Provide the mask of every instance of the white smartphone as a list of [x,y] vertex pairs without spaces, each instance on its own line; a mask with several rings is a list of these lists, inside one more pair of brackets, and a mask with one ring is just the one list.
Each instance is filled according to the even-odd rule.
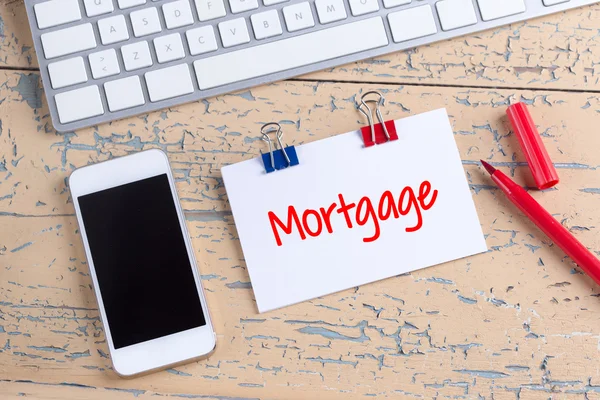
[[216,341],[185,221],[166,154],[159,150],[149,150],[74,170],[69,179],[69,183],[103,325],[114,369],[117,374],[127,377],[206,357],[215,349]]

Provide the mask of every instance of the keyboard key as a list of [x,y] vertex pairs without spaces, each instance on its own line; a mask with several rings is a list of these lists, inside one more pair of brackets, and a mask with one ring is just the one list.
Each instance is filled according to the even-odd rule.
[[282,34],[282,29],[279,17],[277,10],[271,10],[259,13],[258,13],[251,16],[251,20],[253,29],[255,36],[258,40],[280,35]]
[[218,47],[213,27],[209,25],[201,27],[192,29],[186,32],[186,37],[189,45],[190,53],[192,56],[201,54],[217,50]]
[[249,34],[247,29],[246,22],[244,18],[239,18],[219,23],[218,26],[223,45],[226,48],[245,43],[248,43],[250,40]]
[[283,8],[283,13],[287,28],[288,32],[292,32],[312,27],[314,27],[315,23],[313,17],[310,5],[307,1],[289,6]]
[[412,8],[388,14],[388,18],[394,42],[400,42],[435,34],[437,29],[430,4]]
[[181,38],[179,33],[172,34],[156,38],[153,41],[158,62],[163,63],[179,59],[186,57],[185,56],[184,50]]
[[55,89],[57,89],[76,84],[85,82],[88,80],[83,59],[82,57],[76,57],[48,64],[48,69],[52,86]]
[[34,6],[35,15],[39,29],[43,29],[79,20],[81,19],[81,14],[78,1],[76,0],[51,0],[45,2],[39,3]]
[[231,9],[232,13],[238,13],[258,8],[258,0],[229,0],[229,2]]
[[108,13],[113,12],[114,8],[112,0],[84,0],[85,7],[87,16],[91,17]]
[[151,66],[153,64],[148,44],[146,41],[145,41],[135,43],[123,46],[121,49],[124,65],[126,71],[130,71],[139,69]]
[[55,100],[60,122],[64,124],[104,114],[104,110],[101,99],[98,86],[94,85],[57,94]]
[[88,56],[91,72],[94,79],[98,79],[118,74],[120,73],[120,69],[115,49],[109,49],[94,53],[93,53]]
[[118,0],[119,8],[122,9],[128,8],[140,5],[146,4],[146,0]]
[[319,20],[321,24],[325,24],[345,19],[347,18],[347,14],[345,8],[343,0],[316,0],[315,3]]
[[106,82],[104,85],[109,111],[113,112],[145,104],[144,96],[139,76],[131,76],[126,78],[120,79],[114,81]]
[[290,0],[263,0],[263,4],[266,6],[268,6],[283,3],[288,1]]
[[167,29],[172,29],[184,26],[193,24],[194,21],[193,18],[190,4],[188,0],[181,0],[165,4],[161,7],[165,18],[165,22]]
[[139,37],[148,35],[162,31],[159,19],[158,12],[156,8],[153,7],[131,12],[130,17],[135,37]]
[[118,15],[100,20],[98,22],[98,28],[100,35],[103,46],[104,45],[115,43],[129,39],[129,35],[126,24],[124,15]]
[[58,57],[90,49],[95,48],[97,44],[95,38],[93,29],[90,23],[79,25],[55,31],[42,34],[41,37],[42,46],[44,50],[44,54],[47,59]]
[[543,0],[544,5],[547,6],[551,6],[553,5],[565,3],[571,1],[569,0]]
[[436,3],[436,6],[443,31],[447,31],[473,25],[477,23],[477,19],[473,5],[472,0],[444,0]]
[[483,21],[489,21],[525,12],[526,8],[524,0],[477,0],[478,2]]
[[213,88],[227,84],[241,81],[316,63],[388,45],[387,34],[381,17],[375,17],[308,33],[256,46],[201,59],[194,62],[194,67],[199,85],[202,90]]
[[150,99],[153,102],[180,96],[187,94],[193,93],[194,89],[188,65],[186,63],[145,73],[146,82]]
[[226,12],[224,4],[224,0],[195,0],[195,3],[198,14],[199,20],[202,22],[225,16]]
[[374,12],[379,10],[379,5],[378,0],[349,0],[351,10],[353,16],[358,16]]
[[411,0],[383,0],[384,7],[386,8],[390,8],[402,5],[410,4],[411,2]]

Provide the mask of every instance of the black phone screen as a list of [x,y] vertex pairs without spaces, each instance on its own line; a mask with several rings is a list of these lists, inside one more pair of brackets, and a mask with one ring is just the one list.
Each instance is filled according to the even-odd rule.
[[198,292],[190,262],[167,175],[163,174],[157,176],[81,196],[78,200],[85,229],[114,346],[117,349],[198,327],[206,324]]

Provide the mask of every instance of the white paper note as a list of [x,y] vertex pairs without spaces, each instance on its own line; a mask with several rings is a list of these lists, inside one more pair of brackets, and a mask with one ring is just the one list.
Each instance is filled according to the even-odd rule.
[[446,111],[441,109],[395,121],[399,140],[364,148],[359,130],[296,147],[300,165],[266,174],[261,157],[224,167],[222,173],[255,295],[259,311],[264,312],[367,283],[487,251],[486,245]]

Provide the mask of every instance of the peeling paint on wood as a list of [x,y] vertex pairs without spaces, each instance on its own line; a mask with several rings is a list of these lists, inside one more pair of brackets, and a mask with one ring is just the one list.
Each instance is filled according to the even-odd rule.
[[[534,185],[503,110],[516,100],[528,103],[563,182],[555,190],[530,192],[580,239],[600,256],[600,152],[600,102],[597,79],[599,5],[423,48],[310,75],[302,80],[278,83],[75,132],[57,134],[52,128],[36,70],[0,70],[0,329],[0,399],[145,399],[156,398],[224,400],[271,399],[421,398],[510,399],[547,398],[600,398],[600,373],[595,365],[600,352],[600,289],[504,198],[477,165],[483,157],[528,188]],[[258,130],[264,122],[277,121],[284,126],[287,143],[299,145],[358,128],[365,123],[355,109],[357,93],[375,88],[388,98],[385,116],[398,118],[446,106],[490,251],[484,254],[404,275],[259,315],[220,172],[225,165],[258,156],[264,149]],[[113,374],[68,189],[67,177],[77,167],[150,148],[165,149],[173,167],[218,336],[218,349],[210,359],[132,380],[123,380]],[[0,39],[0,63],[15,68],[36,68],[22,2],[4,2],[0,4],[3,34]]]

